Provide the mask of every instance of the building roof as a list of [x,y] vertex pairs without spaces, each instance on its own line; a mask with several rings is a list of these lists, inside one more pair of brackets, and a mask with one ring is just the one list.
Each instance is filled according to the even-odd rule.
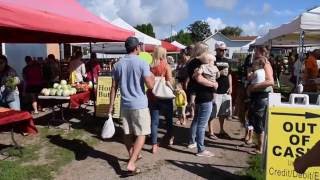
[[222,36],[231,41],[246,41],[250,42],[253,41],[259,37],[257,36],[237,36],[239,37],[233,36],[226,36],[221,33],[221,32],[217,32],[213,34],[203,41],[205,42],[209,39],[216,35],[218,35]]
[[237,36],[239,37],[233,36],[228,36],[226,37],[233,41],[251,41],[255,40],[258,36]]

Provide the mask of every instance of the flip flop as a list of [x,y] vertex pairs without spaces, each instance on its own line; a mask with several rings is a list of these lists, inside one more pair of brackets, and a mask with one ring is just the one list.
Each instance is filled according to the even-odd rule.
[[248,145],[252,145],[253,143],[253,141],[252,140],[248,141],[250,140],[245,140],[245,143]]
[[209,135],[209,138],[213,140],[215,140],[220,139],[218,137],[213,134],[214,135]]
[[125,175],[128,176],[134,176],[139,174],[142,173],[141,169],[140,168],[136,168],[136,169],[132,171],[130,170],[125,171]]
[[225,133],[219,133],[221,134],[217,135],[223,139],[232,139],[229,134],[228,134],[224,132]]
[[257,150],[254,150],[252,151],[247,152],[252,155],[261,155],[263,153]]

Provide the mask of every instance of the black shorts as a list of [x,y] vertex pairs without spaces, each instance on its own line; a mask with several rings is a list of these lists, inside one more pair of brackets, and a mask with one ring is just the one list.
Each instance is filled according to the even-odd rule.
[[249,124],[253,126],[256,133],[259,134],[263,133],[265,130],[266,114],[267,112],[268,98],[262,97],[253,97],[250,102],[248,114]]

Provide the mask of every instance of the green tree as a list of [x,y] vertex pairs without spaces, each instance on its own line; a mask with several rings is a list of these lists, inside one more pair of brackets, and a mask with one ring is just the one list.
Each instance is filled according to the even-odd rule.
[[234,27],[228,26],[226,27],[220,31],[223,35],[228,36],[236,36],[234,37],[240,36],[243,31],[240,27]]
[[137,25],[135,28],[141,32],[148,35],[152,37],[155,37],[155,33],[154,33],[152,24],[148,23],[149,24],[145,24]]
[[192,44],[193,42],[192,38],[190,33],[185,32],[182,30],[181,30],[174,36],[169,38],[170,40],[179,42],[180,43],[187,46]]
[[188,28],[188,29],[191,33],[191,35],[193,42],[203,41],[204,40],[211,35],[212,35],[209,24],[205,21],[195,21],[195,22],[189,25]]

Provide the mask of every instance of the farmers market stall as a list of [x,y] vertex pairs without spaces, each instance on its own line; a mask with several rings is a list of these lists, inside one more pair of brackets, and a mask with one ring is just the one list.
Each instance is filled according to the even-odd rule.
[[[64,115],[64,109],[63,105],[67,103],[67,108],[74,109],[83,109],[81,105],[85,104],[86,103],[90,100],[90,88],[93,87],[89,84],[91,83],[76,84],[68,85],[66,81],[64,80],[63,80],[59,83],[61,84],[55,83],[52,88],[47,89],[47,88],[42,89],[41,93],[42,94],[38,96],[39,101],[41,104],[45,104],[51,109],[53,113],[53,117],[51,121],[57,120],[55,118],[55,110],[54,112],[55,107],[58,107],[60,111],[61,116],[61,120],[68,123],[69,125],[69,131],[71,127],[69,120],[65,120]],[[50,125],[50,120],[48,123],[48,128]]]

